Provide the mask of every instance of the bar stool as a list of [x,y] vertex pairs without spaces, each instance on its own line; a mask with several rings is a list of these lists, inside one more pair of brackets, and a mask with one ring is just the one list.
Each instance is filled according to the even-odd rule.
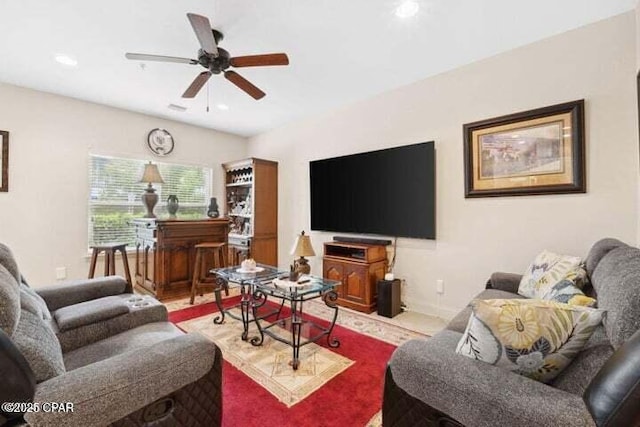
[[118,250],[121,254],[124,271],[126,275],[126,279],[129,285],[132,286],[132,282],[130,272],[126,250],[126,244],[120,243],[108,243],[104,244],[91,246],[92,250],[92,254],[88,277],[89,279],[94,278],[97,259],[101,252],[105,252],[104,271],[104,276],[115,275],[115,255]]
[[[207,243],[201,243],[194,246],[196,250],[195,264],[194,266],[192,284],[190,300],[190,304],[193,305],[196,293],[199,291],[202,296],[202,288],[209,287],[207,288],[215,287],[215,282],[205,282],[206,274],[202,278],[201,273],[203,258],[206,252],[213,252],[213,268],[219,268],[227,266],[226,259],[226,243],[215,243],[209,242]],[[227,296],[228,294],[228,289],[224,289]]]

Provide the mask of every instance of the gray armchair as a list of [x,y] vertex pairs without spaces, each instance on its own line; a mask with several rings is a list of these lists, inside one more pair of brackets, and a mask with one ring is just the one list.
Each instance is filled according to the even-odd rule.
[[211,341],[197,334],[185,334],[168,321],[166,308],[153,298],[134,295],[123,278],[111,277],[71,282],[35,290],[27,286],[9,249],[0,243],[0,377],[6,380],[0,390],[0,401],[65,402],[73,403],[73,412],[29,412],[24,414],[0,411],[0,423],[22,419],[32,426],[123,426],[136,425],[171,426],[175,425],[212,426],[220,425],[222,412],[221,387],[222,357],[220,351]]
[[[471,313],[471,308],[467,307],[456,316],[443,331],[426,340],[412,340],[402,345],[394,352],[386,372],[383,402],[383,426],[552,426],[640,426],[640,408],[637,404],[640,398],[640,250],[613,239],[602,239],[592,247],[586,260],[586,268],[591,281],[585,292],[598,298],[598,307],[607,311],[605,322],[597,328],[585,347],[565,370],[549,386],[494,366],[456,354],[455,350]],[[477,299],[524,298],[516,293],[521,276],[516,274],[494,273]]]

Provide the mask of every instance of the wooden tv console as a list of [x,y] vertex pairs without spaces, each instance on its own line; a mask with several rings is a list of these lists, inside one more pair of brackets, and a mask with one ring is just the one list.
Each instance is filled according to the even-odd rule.
[[337,287],[339,305],[363,312],[370,313],[376,310],[377,294],[377,281],[383,279],[387,268],[387,262],[386,246],[378,245],[342,242],[329,242],[324,244],[323,271],[323,277],[342,282],[342,286]]

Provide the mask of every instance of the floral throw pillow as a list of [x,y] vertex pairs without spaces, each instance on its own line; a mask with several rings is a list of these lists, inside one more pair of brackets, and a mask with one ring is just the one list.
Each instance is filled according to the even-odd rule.
[[580,267],[581,259],[578,257],[563,255],[559,255],[545,250],[536,257],[523,276],[519,285],[518,294],[530,298],[541,298],[555,285],[566,278],[573,279],[578,286],[582,285],[584,276],[580,272]]
[[542,297],[543,300],[547,300],[574,305],[590,307],[595,307],[597,302],[596,299],[586,296],[575,284],[573,280],[565,278],[547,290],[545,294]]
[[574,358],[583,349],[596,327],[602,320],[604,311],[595,309],[541,300],[476,300],[471,303],[473,311],[465,331],[456,349],[456,353],[497,366],[545,383],[552,381]]
[[586,269],[585,263],[581,262],[578,266],[569,272],[564,278],[571,281],[575,286],[581,290],[590,282]]

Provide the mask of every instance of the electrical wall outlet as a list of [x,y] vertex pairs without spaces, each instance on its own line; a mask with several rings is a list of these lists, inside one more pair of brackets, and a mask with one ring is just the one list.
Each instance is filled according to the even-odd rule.
[[444,282],[442,279],[438,279],[436,282],[436,290],[438,294],[444,294]]
[[57,281],[58,280],[63,280],[67,278],[67,274],[66,267],[57,267],[55,271]]

